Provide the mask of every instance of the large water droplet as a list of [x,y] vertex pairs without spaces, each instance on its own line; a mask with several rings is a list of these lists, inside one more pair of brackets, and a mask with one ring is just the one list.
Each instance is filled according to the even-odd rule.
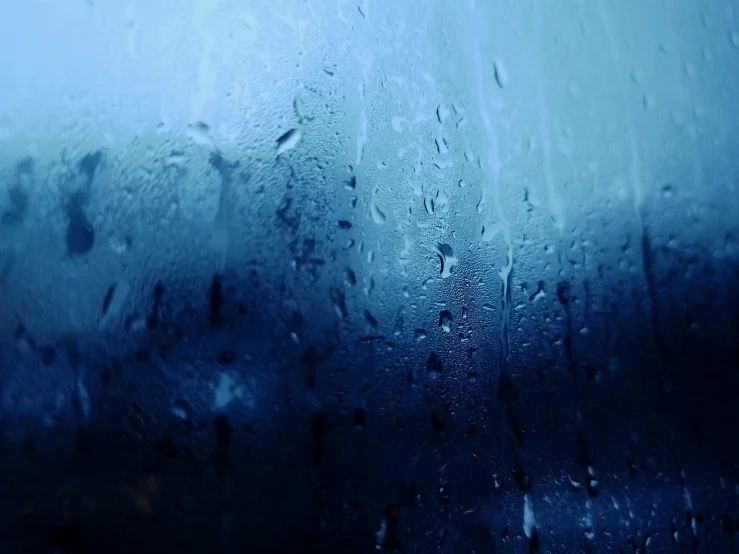
[[453,320],[453,317],[450,311],[446,310],[442,310],[439,315],[439,322],[438,324],[444,332],[448,333],[451,332]]
[[437,354],[432,352],[429,356],[427,360],[427,369],[429,377],[434,379],[440,377],[442,370],[442,360]]
[[438,243],[436,247],[436,251],[441,263],[440,274],[443,279],[451,276],[453,267],[457,265],[458,259],[454,256],[452,248],[447,244]]
[[300,140],[302,135],[300,129],[291,129],[282,135],[277,139],[277,154],[278,156],[292,149],[297,145]]
[[373,200],[370,205],[370,211],[372,219],[376,224],[384,224],[386,221],[386,215],[384,214]]

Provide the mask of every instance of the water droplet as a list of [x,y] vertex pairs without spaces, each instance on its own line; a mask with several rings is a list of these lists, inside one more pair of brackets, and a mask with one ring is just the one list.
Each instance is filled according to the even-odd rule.
[[429,377],[433,379],[437,378],[441,375],[442,369],[442,360],[437,354],[432,352],[429,356],[427,360],[427,369]]
[[496,82],[501,89],[505,88],[508,84],[509,80],[507,70],[505,66],[499,59],[494,62],[494,70],[495,78]]
[[647,111],[651,111],[654,109],[655,105],[655,97],[651,94],[645,94],[642,101],[644,109]]
[[448,143],[445,137],[440,135],[435,138],[435,142],[437,150],[439,154],[444,155],[448,154]]
[[386,221],[386,215],[381,211],[377,205],[373,200],[370,205],[370,209],[372,220],[377,224],[384,224]]
[[171,409],[172,413],[181,419],[188,419],[192,417],[193,411],[191,405],[187,401],[183,400],[176,400]]
[[330,295],[334,308],[335,312],[339,318],[344,319],[348,316],[348,312],[346,306],[345,297],[344,293],[339,290],[333,287],[330,291]]
[[345,183],[345,188],[348,190],[353,190],[355,189],[357,184],[357,180],[355,176],[351,176]]
[[453,318],[451,312],[447,310],[440,311],[438,326],[446,333],[450,333],[452,328]]
[[177,152],[172,152],[164,161],[165,168],[174,167],[180,167],[186,164],[188,160],[187,156],[181,153]]
[[450,112],[448,108],[444,105],[439,105],[437,108],[436,112],[438,120],[440,123],[444,123],[444,122],[450,114]]
[[454,162],[450,159],[446,159],[448,160],[440,160],[434,161],[433,165],[438,169],[442,170],[445,169],[449,168],[454,167]]
[[441,263],[440,274],[443,279],[451,276],[453,267],[457,265],[458,259],[454,256],[452,248],[447,244],[438,243],[436,247],[436,251]]
[[210,135],[211,131],[210,126],[200,120],[188,126],[186,134],[196,144],[208,146],[213,146],[213,141]]
[[364,295],[368,296],[371,294],[374,289],[375,285],[375,283],[374,279],[370,276],[369,276],[365,278]]
[[482,234],[482,240],[486,242],[490,241],[503,229],[500,223],[495,224],[488,224],[483,226],[481,236]]
[[434,213],[435,205],[434,207],[434,202],[433,198],[427,197],[424,200],[424,206],[427,213],[432,214]]
[[376,328],[378,326],[378,322],[374,316],[368,310],[364,310],[363,315],[365,320],[372,328]]
[[739,48],[739,32],[737,31],[732,31],[729,36],[732,46]]
[[277,154],[278,156],[292,149],[297,145],[300,140],[302,136],[300,129],[290,129],[282,135],[277,139]]
[[83,256],[89,252],[93,247],[95,239],[95,231],[80,207],[76,207],[68,211],[69,222],[66,235],[67,253],[71,256]]
[[427,336],[427,332],[423,329],[414,329],[414,336],[417,341],[419,341],[424,340]]
[[347,285],[352,286],[356,284],[357,280],[355,272],[351,269],[349,268],[345,268],[344,273],[344,279]]
[[530,296],[529,299],[532,303],[536,303],[546,297],[546,293],[544,290],[544,282],[539,280],[538,284],[537,291]]

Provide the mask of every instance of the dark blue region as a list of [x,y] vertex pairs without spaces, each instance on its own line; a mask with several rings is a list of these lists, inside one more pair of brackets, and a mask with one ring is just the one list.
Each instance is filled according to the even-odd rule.
[[[503,362],[494,347],[499,329],[472,322],[480,341],[459,360],[441,351],[423,352],[421,365],[408,361],[424,347],[380,334],[342,333],[331,322],[312,319],[314,305],[290,312],[264,303],[279,296],[281,285],[234,262],[228,273],[212,275],[196,296],[190,280],[156,282],[147,298],[144,331],[134,350],[125,336],[82,340],[65,336],[52,344],[37,344],[32,330],[18,327],[17,334],[46,375],[65,371],[86,385],[73,391],[73,409],[40,418],[0,411],[0,553],[169,553],[500,552],[739,552],[739,317],[739,264],[706,250],[674,251],[653,247],[648,226],[640,240],[643,273],[611,290],[607,309],[589,324],[603,341],[582,340],[575,305],[587,296],[590,284],[578,279],[538,284],[555,296],[561,356],[523,354],[513,325],[509,331],[514,345]],[[238,398],[213,410],[211,398],[226,374],[236,376],[251,387]],[[326,327],[323,338],[295,345],[285,330]],[[76,230],[70,253],[84,254],[94,243]],[[383,322],[367,311],[356,327],[382,329]],[[14,192],[13,225],[26,210],[24,197]],[[109,311],[116,290],[111,286],[100,303],[103,316]],[[71,202],[70,221],[82,216],[83,200]],[[536,520],[530,528],[523,520],[528,497]],[[98,161],[91,159],[82,167],[91,179]],[[623,361],[617,372],[607,362],[614,356]]]

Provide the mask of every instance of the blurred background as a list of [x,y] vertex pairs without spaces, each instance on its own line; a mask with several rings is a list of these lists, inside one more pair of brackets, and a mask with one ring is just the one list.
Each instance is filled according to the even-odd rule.
[[738,552],[739,548],[739,115],[739,6],[733,0],[433,0],[5,0],[0,7],[0,517],[0,553],[267,553]]

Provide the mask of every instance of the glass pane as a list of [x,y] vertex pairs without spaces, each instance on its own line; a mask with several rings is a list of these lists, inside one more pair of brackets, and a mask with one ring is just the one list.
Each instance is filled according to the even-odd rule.
[[266,552],[734,552],[739,542],[739,458],[733,434],[739,423],[739,192],[736,100],[739,94],[739,6],[730,0],[393,1],[237,0],[7,0],[0,8],[0,376],[0,552]]

